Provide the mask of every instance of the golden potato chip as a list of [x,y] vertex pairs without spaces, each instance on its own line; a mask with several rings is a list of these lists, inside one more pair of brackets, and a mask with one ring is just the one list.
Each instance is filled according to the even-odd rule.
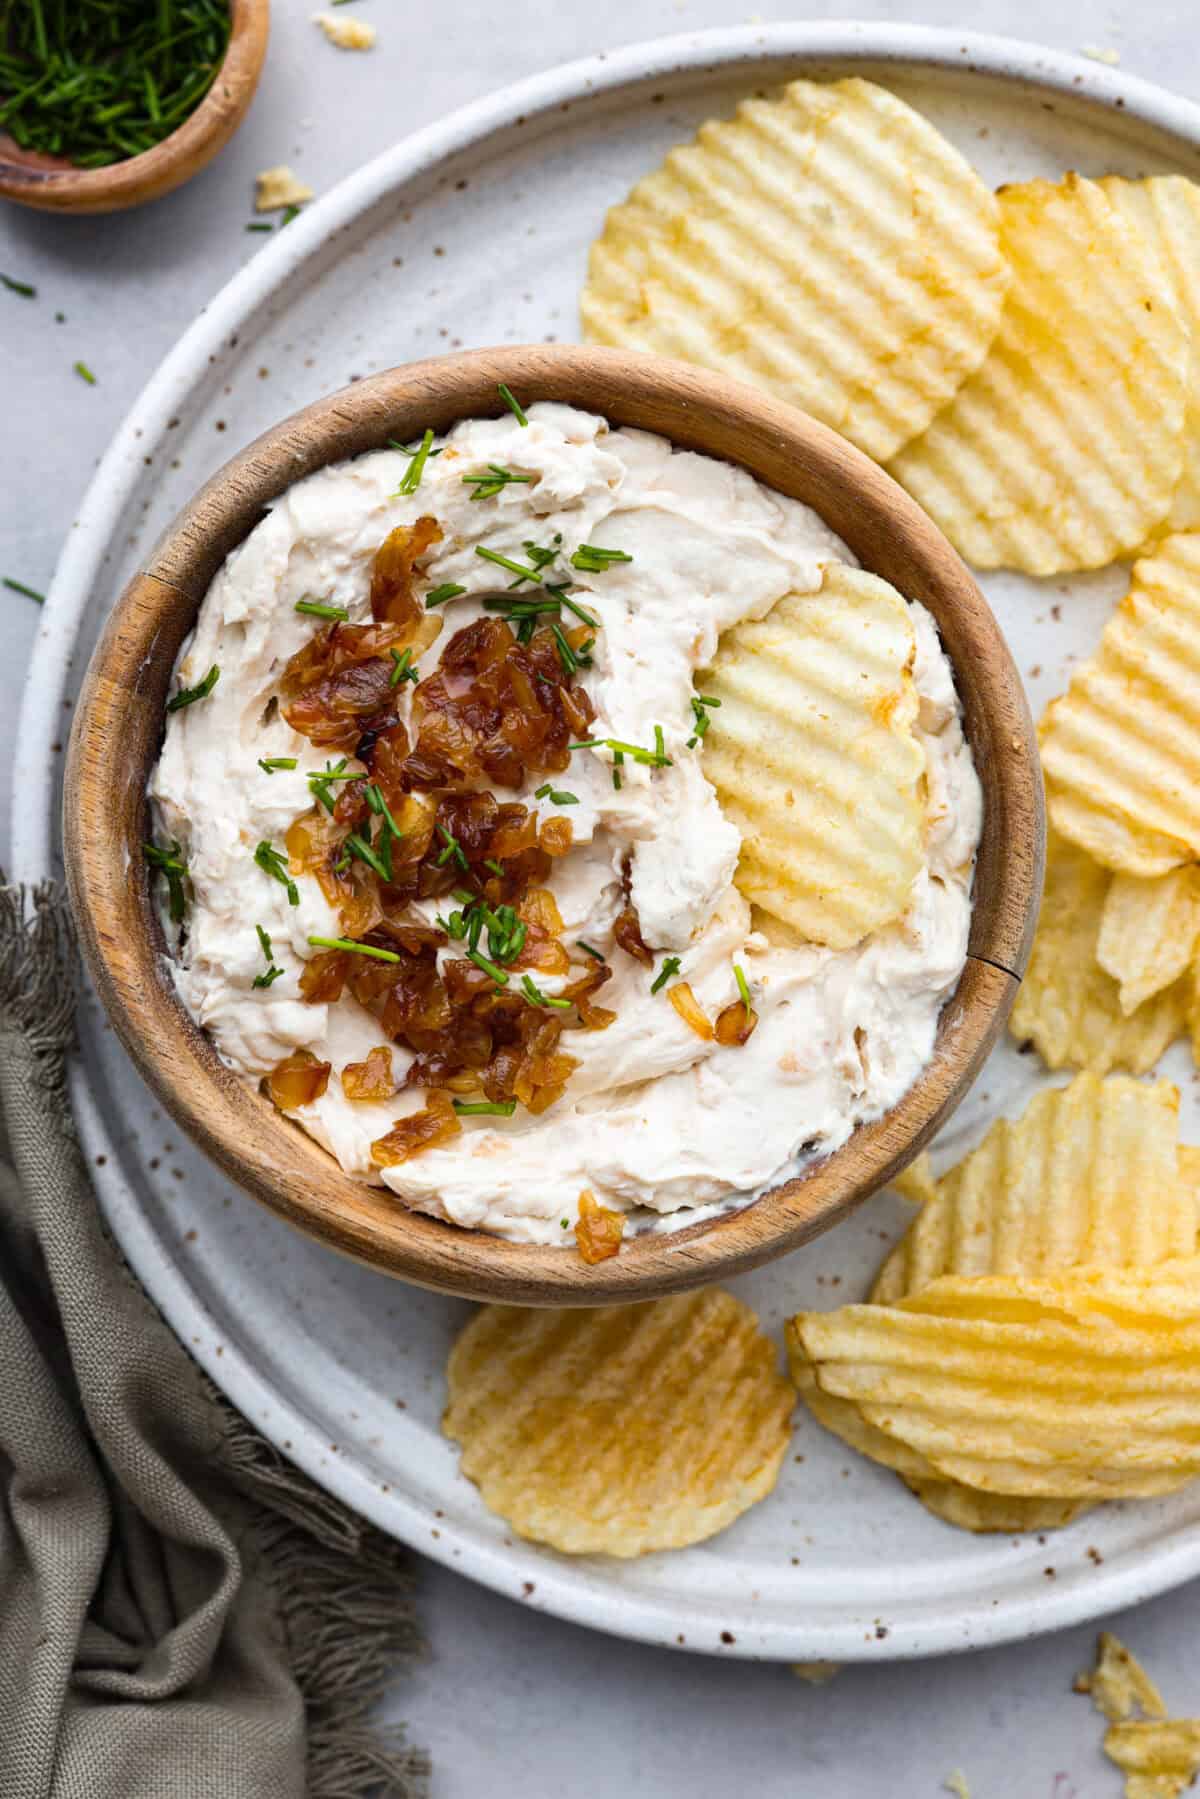
[[913,731],[919,706],[912,675],[916,640],[908,604],[885,581],[850,567],[830,565],[817,593],[785,595],[762,620],[742,622],[724,634],[711,671],[700,677],[702,691],[721,700],[705,739],[705,771],[743,840],[736,880],[746,898],[811,941],[846,948],[904,911],[924,859],[924,752]]
[[884,1263],[871,1294],[872,1303],[893,1304],[943,1275],[1044,1274],[1079,1266],[1142,1267],[1193,1254],[1196,1246],[1196,1194],[1181,1176],[1177,1148],[1179,1092],[1169,1081],[1147,1084],[1122,1075],[1104,1080],[1085,1072],[1065,1087],[1037,1092],[1019,1120],[998,1119],[979,1146],[944,1177]]
[[823,1391],[795,1333],[789,1333],[788,1346],[793,1379],[805,1404],[819,1423],[859,1453],[899,1474],[917,1498],[941,1520],[977,1532],[999,1532],[1010,1534],[1059,1528],[1090,1508],[1085,1502],[1038,1498],[1032,1499],[974,1491],[942,1478],[927,1458],[865,1419],[854,1403]]
[[1169,280],[1179,313],[1191,331],[1192,343],[1182,471],[1165,524],[1168,531],[1188,531],[1200,528],[1200,187],[1183,176],[1173,175],[1134,181],[1108,176],[1098,183],[1129,225],[1140,231],[1160,257]]
[[1200,932],[1200,866],[1193,864],[1154,877],[1114,874],[1104,901],[1095,956],[1100,967],[1119,983],[1121,1011],[1128,1017],[1148,999],[1170,987],[1186,974],[1193,962]]
[[922,1152],[889,1183],[890,1188],[914,1205],[924,1205],[937,1193],[937,1183],[933,1175],[931,1162],[928,1152]]
[[1151,1269],[1077,1269],[1053,1276],[944,1276],[894,1306],[849,1306],[828,1314],[799,1314],[787,1327],[791,1354],[807,1362],[823,1392],[854,1402],[867,1422],[928,1459],[939,1476],[986,1491],[1028,1497],[1070,1498],[1137,1497],[1169,1492],[1200,1471],[1200,1259],[1191,1256]]
[[1137,1712],[1148,1718],[1166,1719],[1167,1711],[1159,1690],[1146,1671],[1132,1654],[1111,1632],[1103,1631],[1098,1638],[1096,1665],[1093,1669],[1077,1676],[1073,1684],[1073,1691],[1090,1695],[1096,1708],[1112,1723],[1124,1721]]
[[997,202],[962,156],[920,115],[891,93],[857,77],[830,84],[794,81],[773,99],[748,99],[731,120],[708,122],[612,210],[592,251],[580,309],[585,337],[592,341],[675,356],[757,383],[840,431],[878,460],[885,460],[923,429],[982,360],[997,328],[1010,276],[999,243]]
[[1082,1067],[1101,1075],[1116,1067],[1144,1074],[1186,1027],[1191,987],[1186,978],[1147,1000],[1129,1017],[1121,1009],[1119,984],[1097,964],[1096,954],[1103,913],[1112,877],[1088,855],[1052,832],[1048,840],[1045,886],[1032,955],[1010,1017],[1009,1029],[1016,1040],[1032,1042],[1049,1068]]
[[1050,1498],[1029,1498],[977,1491],[953,1481],[906,1479],[906,1484],[926,1508],[945,1523],[980,1534],[996,1533],[1010,1535],[1048,1531],[1064,1528],[1093,1507],[1085,1501]]
[[1185,410],[1190,380],[1190,335],[1161,262],[1096,183],[1071,174],[1058,184],[1036,179],[1000,191],[1001,241],[1014,274],[997,335],[984,362],[920,437],[891,460],[890,468],[969,560],[983,568],[1009,567],[1039,576],[1097,567],[1136,550],[1166,518],[1182,472]]
[[1200,1719],[1176,1719],[1163,1721],[1137,1720],[1111,1725],[1104,1737],[1104,1753],[1125,1775],[1125,1799],[1175,1799],[1191,1786],[1200,1767]]
[[1109,620],[1095,654],[1076,671],[1066,692],[1047,707],[1039,732],[1049,814],[1054,828],[1110,869],[1144,877],[1157,876],[1200,857],[1200,533],[1172,535],[1134,566],[1130,589]]
[[462,1446],[461,1470],[478,1485],[484,1502],[519,1534],[568,1553],[627,1557],[698,1542],[721,1530],[772,1489],[786,1448],[795,1392],[776,1366],[776,1353],[747,1307],[719,1288],[644,1304],[561,1311],[486,1305],[465,1327],[450,1354],[444,1432]]

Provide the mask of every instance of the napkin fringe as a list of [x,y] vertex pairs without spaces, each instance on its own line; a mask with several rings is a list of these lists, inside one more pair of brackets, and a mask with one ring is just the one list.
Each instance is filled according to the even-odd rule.
[[[47,1086],[60,1089],[64,1080],[65,1056],[74,1040],[74,1018],[77,995],[75,933],[69,907],[58,895],[54,883],[47,882],[30,889],[4,884],[0,874],[0,1007],[20,1028],[37,1061],[38,1070]],[[27,900],[32,907],[32,918],[27,917]]]
[[430,1767],[425,1752],[406,1746],[404,1727],[370,1723],[368,1716],[404,1662],[412,1661],[424,1648],[412,1608],[412,1586],[402,1547],[315,1488],[213,1391],[228,1424],[220,1456],[251,1507],[250,1538],[271,1578],[288,1646],[290,1666],[305,1704],[308,1734],[308,1799],[362,1799],[367,1791],[381,1799],[420,1799]]

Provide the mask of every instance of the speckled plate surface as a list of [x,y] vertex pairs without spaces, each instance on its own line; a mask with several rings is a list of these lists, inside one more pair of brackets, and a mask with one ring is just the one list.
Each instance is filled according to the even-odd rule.
[[[360,374],[459,345],[573,338],[586,249],[609,204],[703,119],[790,75],[873,74],[924,110],[995,181],[1061,172],[1200,172],[1200,109],[1110,70],[1008,42],[909,27],[803,25],[733,30],[638,47],[548,73],[454,115],[367,165],[275,238],[204,311],[143,392],[99,470],[59,564],[27,690],[14,788],[14,873],[30,881],[56,871],[61,736],[87,654],[115,594],[178,506],[234,449],[295,408]],[[862,1659],[952,1651],[1034,1633],[1133,1603],[1200,1571],[1200,1484],[1164,1502],[1108,1508],[1047,1539],[972,1539],[927,1517],[890,1474],[859,1460],[803,1418],[777,1492],[726,1533],[700,1548],[623,1565],[567,1560],[516,1541],[483,1508],[438,1430],[445,1353],[467,1307],[378,1277],[301,1238],[219,1177],[157,1110],[92,1002],[86,1005],[73,1098],[103,1207],[133,1266],[198,1360],[250,1418],[317,1479],[394,1535],[528,1604],[617,1633],[712,1653],[792,1659]],[[1035,710],[1063,685],[1069,662],[1090,647],[1125,579],[1120,569],[1065,583],[990,576],[984,584],[1026,676]],[[902,1203],[885,1194],[816,1245],[735,1284],[776,1333],[788,1311],[858,1296],[904,1220]],[[964,1152],[999,1110],[1017,1111],[1041,1077],[1034,1060],[1001,1047],[938,1147],[946,1161]],[[1200,1107],[1187,1083],[1184,1135],[1200,1141]],[[1191,1064],[1177,1048],[1163,1067],[1183,1079]]]

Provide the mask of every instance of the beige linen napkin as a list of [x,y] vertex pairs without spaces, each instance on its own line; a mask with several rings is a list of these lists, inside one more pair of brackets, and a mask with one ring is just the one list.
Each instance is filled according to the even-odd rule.
[[296,1472],[212,1389],[137,1285],[104,1228],[74,1131],[63,1084],[74,1018],[74,945],[65,903],[44,889],[29,907],[0,880],[0,1793],[7,1799],[362,1799],[369,1793],[412,1799],[422,1784],[424,1758],[371,1727],[369,1709],[417,1637],[402,1551]]

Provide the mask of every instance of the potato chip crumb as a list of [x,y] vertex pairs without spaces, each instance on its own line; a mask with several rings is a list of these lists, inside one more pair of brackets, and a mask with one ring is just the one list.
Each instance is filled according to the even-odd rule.
[[1080,54],[1089,59],[1110,66],[1118,65],[1121,59],[1120,54],[1114,47],[1104,47],[1088,44],[1081,47]]
[[1106,1755],[1125,1775],[1125,1799],[1175,1799],[1191,1786],[1200,1767],[1200,1720],[1194,1719],[1124,1721],[1111,1725],[1105,1735],[1103,1747]]
[[1135,1657],[1112,1633],[1106,1631],[1099,1634],[1095,1669],[1079,1673],[1073,1684],[1074,1692],[1090,1694],[1094,1704],[1110,1723],[1122,1722],[1136,1713],[1144,1717],[1161,1720],[1167,1717],[1166,1706],[1155,1684]]
[[960,1770],[955,1770],[946,1776],[942,1784],[944,1790],[956,1795],[956,1799],[971,1799],[970,1789],[965,1776]]
[[255,209],[261,213],[304,204],[314,198],[314,190],[301,181],[287,165],[278,165],[260,172],[256,177]]
[[312,14],[313,22],[321,28],[329,42],[341,49],[363,51],[371,49],[376,41],[375,27],[368,22],[350,17],[341,18],[329,13]]
[[799,1662],[792,1664],[792,1672],[798,1678],[811,1685],[824,1685],[836,1676],[841,1670],[842,1664],[831,1661],[816,1660],[807,1662]]

